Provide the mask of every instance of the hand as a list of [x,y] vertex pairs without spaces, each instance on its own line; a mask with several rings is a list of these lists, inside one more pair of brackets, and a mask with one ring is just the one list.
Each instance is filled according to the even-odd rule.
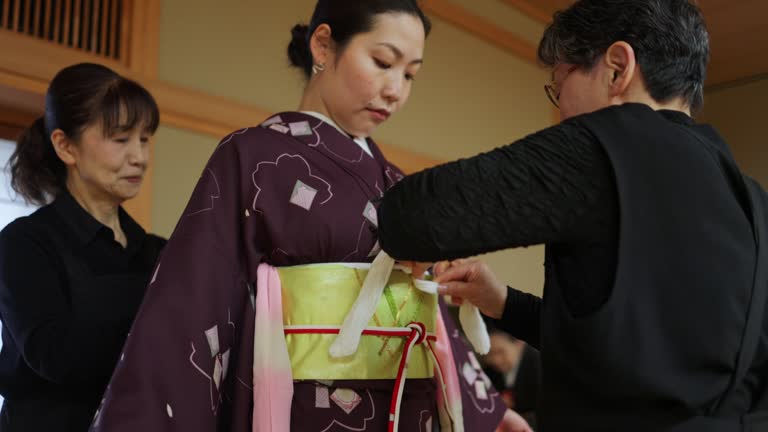
[[478,307],[484,315],[494,318],[501,318],[503,313],[507,295],[507,288],[499,282],[491,270],[484,262],[474,259],[463,259],[450,262],[439,262],[434,268],[436,276],[435,281],[440,284],[439,294],[451,296],[453,302],[460,304],[464,299]]
[[507,409],[503,418],[496,430],[496,432],[533,432],[533,430],[528,424],[520,415],[515,412],[511,410]]
[[411,273],[413,277],[419,279],[423,279],[425,273],[429,268],[433,266],[433,263],[422,262],[410,261],[399,261],[398,263],[402,265],[411,269]]

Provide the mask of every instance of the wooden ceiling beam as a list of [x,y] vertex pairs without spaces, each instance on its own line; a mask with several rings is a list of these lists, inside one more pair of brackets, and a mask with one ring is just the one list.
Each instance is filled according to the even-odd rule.
[[552,13],[535,6],[530,2],[526,0],[500,0],[504,3],[515,8],[516,9],[527,16],[541,23],[546,24],[550,23],[552,19]]
[[537,65],[536,46],[511,32],[504,29],[488,20],[477,15],[466,9],[447,0],[423,0],[421,4],[426,12],[451,24],[516,56]]

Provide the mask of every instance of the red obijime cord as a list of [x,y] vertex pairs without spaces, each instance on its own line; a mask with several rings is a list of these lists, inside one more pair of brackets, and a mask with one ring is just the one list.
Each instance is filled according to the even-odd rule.
[[[397,432],[398,428],[401,402],[407,371],[408,362],[413,348],[418,345],[426,343],[437,369],[439,379],[445,393],[445,381],[442,374],[442,370],[435,354],[432,344],[437,339],[435,335],[427,334],[424,324],[417,322],[412,322],[406,327],[389,328],[385,327],[366,328],[362,334],[368,336],[402,337],[407,338],[401,357],[390,405],[389,415],[388,432]],[[340,327],[326,326],[286,326],[284,334],[339,334]]]

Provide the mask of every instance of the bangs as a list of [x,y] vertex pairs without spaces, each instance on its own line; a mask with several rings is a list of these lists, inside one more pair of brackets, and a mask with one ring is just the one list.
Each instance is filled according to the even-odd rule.
[[159,111],[156,101],[146,89],[134,81],[126,79],[119,79],[109,86],[100,101],[94,112],[101,113],[101,118],[94,119],[101,124],[104,136],[109,136],[119,133],[139,129],[143,132],[154,134],[159,126]]

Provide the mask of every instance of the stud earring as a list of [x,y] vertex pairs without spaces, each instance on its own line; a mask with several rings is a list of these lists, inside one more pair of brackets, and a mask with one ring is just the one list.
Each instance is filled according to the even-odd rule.
[[318,64],[314,64],[312,67],[313,74],[315,74],[316,75],[325,70],[325,64],[320,63]]

